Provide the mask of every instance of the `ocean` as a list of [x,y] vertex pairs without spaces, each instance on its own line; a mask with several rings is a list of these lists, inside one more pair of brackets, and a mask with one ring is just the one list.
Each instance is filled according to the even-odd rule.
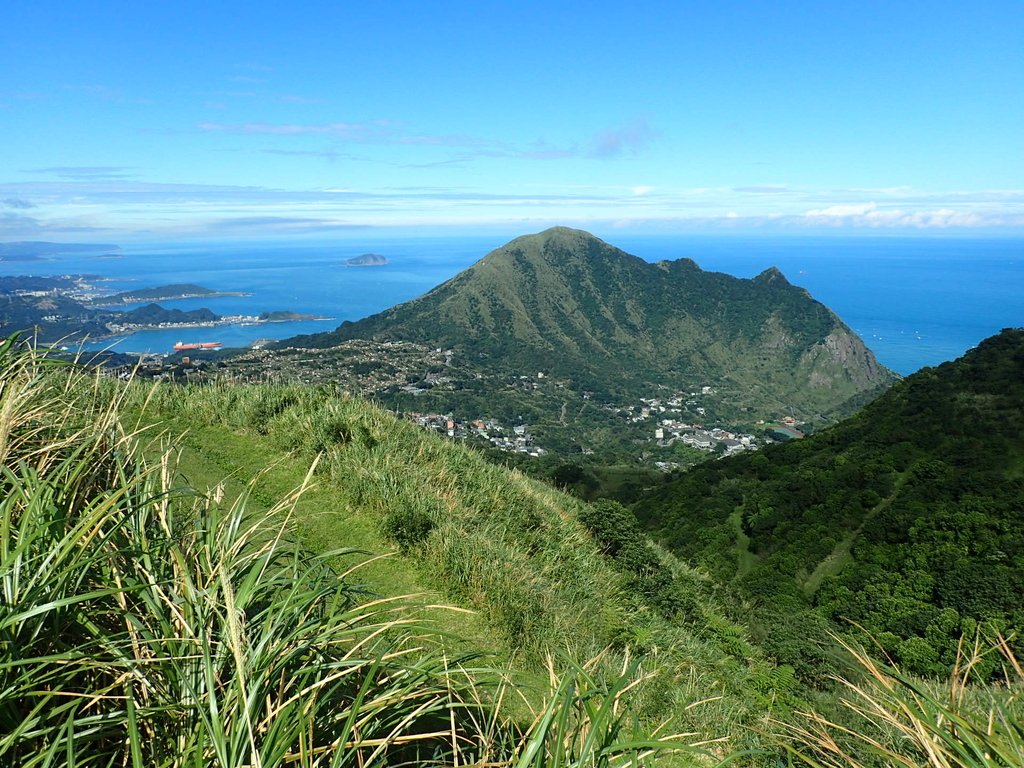
[[[705,269],[749,278],[774,265],[790,280],[836,312],[868,345],[883,364],[903,375],[955,358],[1002,328],[1024,326],[1024,238],[910,237],[853,237],[639,236],[606,234],[603,239],[648,261],[689,257]],[[199,342],[218,341],[229,347],[247,346],[259,338],[280,338],[332,329],[344,320],[356,320],[427,292],[505,242],[505,237],[351,238],[329,243],[185,243],[123,248],[119,257],[70,254],[33,262],[0,262],[0,275],[94,274],[104,277],[111,292],[176,283],[194,283],[216,290],[248,292],[251,296],[160,302],[163,306],[190,309],[207,306],[219,315],[254,315],[264,311],[285,310],[327,316],[332,320],[146,331],[89,345],[127,352],[168,352],[176,341]],[[345,259],[368,252],[384,254],[390,263],[377,267],[346,267]]]

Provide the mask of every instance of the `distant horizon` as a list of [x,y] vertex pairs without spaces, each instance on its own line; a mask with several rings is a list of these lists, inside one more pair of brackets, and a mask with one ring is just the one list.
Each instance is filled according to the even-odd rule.
[[401,236],[535,232],[558,222],[595,232],[765,234],[961,233],[1024,235],[1024,56],[1024,8],[1016,1],[824,5],[807,1],[729,6],[639,0],[629,6],[604,0],[582,6],[536,2],[347,4],[315,1],[299,7],[259,2],[128,4],[40,0],[11,7],[0,30],[0,241],[162,241],[306,236],[339,237],[371,228]]
[[[196,234],[171,237],[164,235],[141,236],[106,232],[107,236],[47,238],[40,237],[0,238],[0,245],[38,242],[59,245],[81,245],[112,246],[122,249],[144,247],[204,246],[258,244],[281,246],[291,245],[317,247],[338,243],[368,241],[402,241],[422,239],[456,240],[461,239],[502,239],[502,243],[520,237],[538,233],[550,228],[563,226],[588,232],[612,245],[617,245],[616,239],[672,238],[706,240],[830,240],[978,240],[1024,241],[1024,229],[870,230],[812,230],[692,229],[672,231],[650,229],[595,226],[591,224],[554,224],[516,229],[509,227],[494,227],[480,224],[472,226],[390,227],[374,227],[356,228],[328,235],[313,233],[283,235],[279,233],[213,236]],[[110,234],[123,235],[116,240]]]

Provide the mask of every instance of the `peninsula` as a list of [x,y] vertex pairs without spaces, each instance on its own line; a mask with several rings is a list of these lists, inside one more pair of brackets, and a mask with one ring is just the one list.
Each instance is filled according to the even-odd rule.
[[[205,307],[187,311],[162,307],[155,301],[188,298],[209,298],[251,295],[240,292],[215,291],[194,284],[174,284],[153,288],[143,288],[112,295],[103,295],[95,284],[105,279],[95,275],[63,275],[54,277],[30,276],[0,277],[0,333],[8,334],[15,331],[32,331],[41,342],[68,341],[85,337],[98,340],[142,330],[204,328],[232,325],[258,325],[267,323],[334,319],[329,317],[286,311],[270,311],[259,314],[220,316]],[[114,308],[136,303],[143,305],[130,310]]]
[[174,300],[196,298],[247,297],[252,293],[237,291],[219,291],[193,284],[171,284],[164,286],[131,290],[105,296],[96,297],[93,303],[96,306],[111,306],[136,303]]

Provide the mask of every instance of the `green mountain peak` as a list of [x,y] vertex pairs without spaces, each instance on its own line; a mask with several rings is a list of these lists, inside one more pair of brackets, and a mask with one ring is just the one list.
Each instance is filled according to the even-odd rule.
[[651,264],[578,229],[556,227],[516,238],[421,297],[355,323],[347,323],[330,333],[283,342],[302,347],[328,347],[351,339],[410,341],[454,350],[460,359],[503,373],[529,376],[543,370],[572,382],[575,388],[627,397],[649,397],[661,386],[676,392],[708,384],[721,390],[735,411],[823,420],[849,402],[896,380],[833,313],[798,287],[791,285],[774,266],[751,281],[704,270],[688,259]]
[[781,271],[775,266],[770,266],[752,279],[756,282],[766,284],[776,282],[780,282],[790,286],[790,283]]

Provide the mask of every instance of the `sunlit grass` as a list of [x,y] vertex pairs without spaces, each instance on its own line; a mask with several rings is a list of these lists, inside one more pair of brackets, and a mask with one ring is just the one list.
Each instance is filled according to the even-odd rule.
[[[9,340],[0,348],[0,766],[270,766],[477,765],[481,766],[768,765],[776,758],[759,749],[769,713],[786,719],[774,754],[819,766],[1011,766],[1024,764],[1021,667],[1006,644],[966,651],[944,692],[849,647],[865,675],[842,683],[849,718],[807,714],[794,721],[780,697],[791,685],[725,618],[708,609],[699,627],[672,626],[631,594],[578,522],[577,501],[487,463],[474,453],[422,435],[378,410],[339,394],[290,388],[125,386],[49,360]],[[352,551],[331,516],[370,520],[403,553],[395,556],[477,613],[495,637],[486,657],[464,653],[438,634],[456,624],[436,620],[443,607],[382,588],[368,593],[362,573],[373,557]],[[202,426],[233,462],[257,445],[230,430],[241,430],[288,454],[264,474],[255,455],[239,463],[232,493],[215,483],[196,488],[182,481],[174,435],[161,413]],[[300,504],[312,483],[331,508],[310,511]],[[499,646],[523,664],[517,670],[495,663]],[[1001,664],[1001,685],[975,683]],[[673,565],[682,579],[698,578]],[[304,537],[316,530],[316,548]]]
[[269,508],[251,505],[247,492],[228,499],[217,488],[201,493],[179,484],[173,450],[142,451],[138,433],[125,429],[119,416],[120,396],[110,397],[109,386],[72,367],[53,373],[50,362],[9,342],[0,347],[0,449],[4,458],[0,487],[0,764],[24,766],[366,766],[387,764],[586,765],[645,764],[665,754],[703,759],[678,740],[652,737],[625,707],[625,694],[643,678],[635,663],[612,674],[567,660],[565,677],[552,670],[550,689],[522,699],[537,710],[532,722],[521,722],[501,703],[516,694],[509,675],[446,655],[402,597],[371,597],[354,587],[354,575],[337,564],[360,560],[347,550],[310,553],[293,534],[293,513],[302,485]]
[[[863,674],[862,680],[838,680],[843,694],[842,704],[851,716],[838,723],[817,713],[804,713],[802,724],[786,726],[788,751],[803,764],[833,768],[858,768],[870,766],[893,766],[941,768],[1011,768],[1024,766],[1024,670],[1007,642],[999,637],[992,643],[961,644],[957,662],[945,686],[906,675],[893,665],[877,661],[862,649],[846,645]],[[1001,681],[994,684],[981,682],[990,676],[993,665],[1001,669]]]

